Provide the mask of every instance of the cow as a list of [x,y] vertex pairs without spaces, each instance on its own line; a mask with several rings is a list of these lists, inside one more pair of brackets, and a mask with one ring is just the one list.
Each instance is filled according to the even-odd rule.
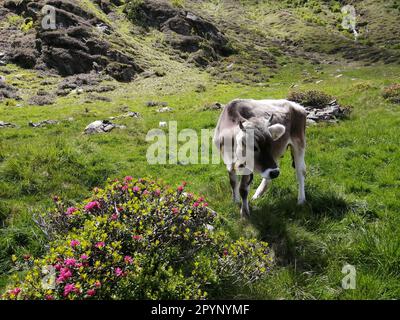
[[[302,106],[294,102],[286,100],[265,100],[237,99],[232,101],[224,107],[217,124],[214,135],[214,143],[221,154],[228,171],[234,202],[241,203],[241,214],[242,218],[251,216],[248,201],[248,195],[254,172],[260,172],[263,180],[252,197],[253,201],[263,195],[271,181],[279,176],[280,172],[279,165],[279,160],[290,146],[292,158],[292,165],[295,169],[298,182],[298,204],[304,204],[306,200],[305,193],[305,178],[306,172],[305,155],[306,139],[305,135],[306,121],[306,111]],[[245,156],[242,155],[246,145],[250,147]],[[241,182],[238,181],[238,172],[241,172]],[[252,162],[252,166],[248,167],[248,162]]]

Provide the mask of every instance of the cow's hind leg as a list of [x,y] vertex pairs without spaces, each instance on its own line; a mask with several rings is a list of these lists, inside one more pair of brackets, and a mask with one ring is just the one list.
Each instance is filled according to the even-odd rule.
[[270,182],[270,180],[268,179],[263,178],[262,181],[256,191],[252,198],[252,200],[256,200],[257,199],[263,195],[267,189]]
[[238,178],[236,173],[235,170],[231,169],[233,170],[229,170],[229,177],[230,183],[232,190],[232,194],[233,200],[234,202],[239,204],[240,203],[239,186]]
[[253,179],[253,174],[249,174],[251,175],[243,175],[241,179],[240,188],[239,187],[240,195],[242,200],[241,213],[242,218],[249,217],[250,215],[250,211],[248,201],[248,196],[251,183]]
[[306,200],[305,193],[305,177],[306,173],[305,154],[305,144],[300,141],[296,142],[297,141],[294,141],[291,146],[292,148],[292,152],[294,165],[298,182],[298,204],[304,204]]

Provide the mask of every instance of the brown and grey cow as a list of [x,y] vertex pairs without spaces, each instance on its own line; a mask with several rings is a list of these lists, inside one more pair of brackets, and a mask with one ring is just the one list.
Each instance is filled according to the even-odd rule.
[[[299,187],[298,194],[298,203],[302,205],[305,201],[305,192],[304,188],[306,168],[304,157],[306,142],[305,136],[306,120],[306,110],[298,104],[287,100],[247,100],[237,99],[226,105],[219,119],[214,136],[214,142],[221,152],[229,173],[230,183],[232,188],[234,201],[240,203],[240,197],[242,201],[241,210],[241,216],[249,216],[250,212],[248,202],[249,187],[253,179],[253,172],[261,172],[262,180],[252,199],[257,199],[265,192],[271,180],[276,178],[280,175],[279,160],[290,145],[293,162],[293,166],[296,170]],[[238,172],[242,177],[239,184],[238,178]]]

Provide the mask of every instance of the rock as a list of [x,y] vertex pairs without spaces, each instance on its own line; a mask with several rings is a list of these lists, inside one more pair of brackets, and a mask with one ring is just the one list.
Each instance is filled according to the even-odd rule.
[[[233,52],[228,40],[223,33],[218,30],[213,24],[193,12],[174,7],[168,1],[162,0],[144,0],[133,8],[128,13],[134,23],[146,28],[155,28],[166,34],[166,40],[173,48],[186,53],[198,53],[190,58],[193,62],[202,66],[218,59],[218,56],[227,56]],[[129,10],[129,6],[124,10]],[[206,46],[207,50],[203,50]]]
[[115,124],[108,120],[98,120],[91,123],[84,129],[84,133],[87,134],[103,133],[107,133],[114,129],[114,128],[118,128],[122,129],[127,128],[124,126]]
[[[120,81],[129,81],[133,79],[134,75],[144,71],[135,61],[131,45],[120,39],[119,43],[110,43],[106,37],[100,36],[103,34],[110,35],[114,32],[112,27],[92,12],[90,8],[80,5],[77,1],[69,0],[34,0],[14,1],[6,0],[3,6],[8,10],[31,20],[33,24],[31,29],[26,34],[15,28],[6,31],[13,36],[6,39],[5,52],[13,62],[25,68],[54,69],[62,76],[66,76],[94,71],[99,72],[103,70]],[[41,9],[46,4],[53,6],[56,12],[56,29],[43,29],[40,22],[42,18]],[[98,0],[100,6],[106,12],[111,5],[109,0]]]
[[44,127],[48,125],[54,125],[59,124],[59,121],[55,120],[43,120],[45,121],[41,121],[36,123],[30,121],[28,125],[35,128],[40,127]]
[[317,124],[316,121],[315,121],[311,119],[307,118],[306,124],[309,126],[312,126]]
[[5,128],[15,128],[18,127],[14,124],[8,122],[0,121],[0,129]]
[[124,114],[117,116],[108,118],[111,120],[127,118],[131,117],[134,118],[139,118],[141,116],[139,112],[128,112]]
[[219,110],[223,109],[223,105],[221,103],[217,102],[209,105],[207,105],[203,107],[203,111],[212,110]]
[[160,113],[172,112],[173,110],[172,108],[168,107],[165,107],[158,109],[157,112]]
[[164,102],[148,101],[146,104],[147,107],[154,107],[159,106],[164,107],[168,106],[168,103]]

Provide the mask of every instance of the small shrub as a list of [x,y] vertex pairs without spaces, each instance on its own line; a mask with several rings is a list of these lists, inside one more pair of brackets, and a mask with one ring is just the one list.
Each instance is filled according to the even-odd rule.
[[219,231],[215,212],[209,209],[205,200],[184,191],[184,184],[175,189],[150,180],[127,177],[122,181],[109,181],[103,190],[95,189],[92,197],[79,206],[67,206],[56,196],[54,200],[56,205],[55,211],[41,215],[36,219],[42,230],[52,239],[48,253],[42,259],[30,260],[30,265],[22,281],[16,280],[2,297],[6,299],[203,299],[209,296],[216,297],[220,287],[227,285],[235,285],[242,286],[253,282],[266,274],[272,264],[272,257],[266,243],[254,240],[239,239],[235,242],[229,239],[223,231]]
[[177,8],[183,8],[185,3],[185,0],[171,0],[172,7],[173,6]]
[[290,92],[288,96],[288,100],[299,103],[300,104],[305,107],[323,108],[325,107],[331,102],[336,99],[334,97],[327,94],[323,92],[314,90],[310,90],[312,91],[300,92],[298,91]]
[[25,33],[32,29],[33,27],[33,20],[31,18],[27,18],[23,23],[20,28],[22,32],[23,31]]
[[400,84],[394,84],[384,88],[384,89],[382,94],[384,98],[394,103],[400,103]]

